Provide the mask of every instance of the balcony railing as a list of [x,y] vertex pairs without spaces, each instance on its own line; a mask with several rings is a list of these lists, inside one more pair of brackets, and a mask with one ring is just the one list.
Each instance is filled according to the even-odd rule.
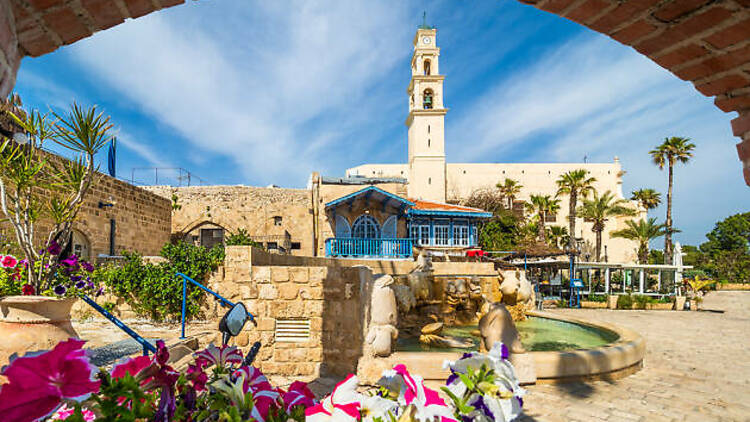
[[364,257],[387,258],[405,258],[411,256],[413,243],[411,238],[384,238],[380,239],[362,238],[330,238],[326,240],[326,256],[333,257]]

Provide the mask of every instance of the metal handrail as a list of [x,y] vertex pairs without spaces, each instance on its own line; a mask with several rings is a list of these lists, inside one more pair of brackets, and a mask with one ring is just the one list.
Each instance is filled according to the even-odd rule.
[[325,242],[326,250],[326,256],[378,257],[399,257],[404,258],[412,255],[413,240],[410,238],[337,238],[327,238]]
[[148,356],[148,352],[156,353],[157,349],[150,343],[116,317],[99,305],[92,299],[85,294],[81,294],[80,298],[108,319],[115,325],[139,343],[140,343],[143,348],[143,352],[144,356]]
[[[222,296],[186,275],[178,272],[176,275],[182,278],[183,293],[182,304],[181,329],[181,339],[185,339],[186,313],[186,298],[187,282],[191,283],[217,298],[222,306],[230,308],[236,305]],[[251,321],[254,321],[254,316],[248,312],[248,315]]]

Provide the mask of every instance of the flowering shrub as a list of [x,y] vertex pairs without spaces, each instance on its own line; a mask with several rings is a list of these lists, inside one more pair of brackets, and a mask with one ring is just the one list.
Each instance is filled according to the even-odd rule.
[[212,345],[194,355],[194,360],[182,375],[168,365],[169,353],[162,341],[157,342],[157,353],[152,357],[138,357],[119,362],[109,372],[90,365],[82,341],[73,339],[60,343],[51,351],[30,353],[22,357],[12,357],[9,365],[1,371],[9,382],[0,387],[0,420],[22,422],[46,420],[65,420],[70,422],[111,421],[123,420],[165,422],[169,421],[340,422],[471,422],[511,421],[520,415],[524,391],[519,386],[504,345],[498,342],[489,354],[470,353],[455,362],[446,362],[452,373],[443,391],[450,398],[446,401],[434,390],[426,387],[421,377],[411,374],[403,364],[383,373],[378,389],[370,393],[360,393],[357,377],[352,375],[337,385],[331,394],[318,403],[306,384],[298,381],[291,384],[287,390],[273,387],[265,376],[255,367],[244,365],[241,352],[234,347]]

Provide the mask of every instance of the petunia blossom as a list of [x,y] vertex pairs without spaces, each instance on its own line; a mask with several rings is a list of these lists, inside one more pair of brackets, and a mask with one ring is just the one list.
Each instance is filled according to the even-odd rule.
[[[75,408],[70,408],[67,404],[63,404],[50,418],[50,420],[66,420],[75,413]],[[85,422],[93,422],[96,418],[94,412],[85,408],[81,408],[81,413]]]
[[87,272],[90,273],[94,271],[94,268],[92,264],[87,261],[81,261],[80,263],[82,268]]
[[363,422],[374,422],[377,420],[385,421],[390,420],[398,414],[399,406],[397,402],[375,395],[373,396],[365,396],[361,401],[361,406],[360,411]]
[[307,408],[305,412],[307,422],[342,422],[355,421],[359,420],[362,396],[356,392],[358,381],[357,377],[353,375],[349,375],[345,380],[336,385],[332,393],[315,406]]
[[243,358],[241,351],[237,347],[233,346],[224,345],[220,348],[211,343],[207,348],[194,354],[196,358],[203,359],[213,365],[216,365],[222,367],[229,363],[238,364],[242,364]]
[[27,295],[26,296],[35,294],[35,289],[32,285],[27,283],[22,287],[22,291],[23,295]]
[[512,421],[520,415],[523,402],[522,400],[525,390],[521,388],[513,367],[508,359],[509,355],[507,347],[500,342],[496,342],[488,354],[474,353],[468,353],[455,362],[446,362],[445,367],[449,368],[452,374],[447,381],[447,388],[455,395],[460,397],[466,394],[468,388],[460,379],[458,375],[467,373],[469,368],[476,370],[480,369],[483,365],[492,370],[494,379],[492,383],[481,383],[477,386],[483,393],[483,395],[474,394],[468,399],[468,403],[477,409],[473,412],[474,419],[478,421]]
[[[447,405],[437,392],[424,386],[423,379],[419,376],[410,374],[404,364],[401,364],[394,367],[392,371],[385,371],[382,379],[377,383],[384,386],[396,394],[398,394],[398,402],[403,406],[410,405],[414,405],[416,409],[415,418],[417,421],[431,422],[437,418],[443,422],[455,422],[451,408]],[[398,386],[398,390],[392,390],[393,386]]]
[[5,268],[14,268],[18,265],[18,261],[14,256],[10,255],[7,255],[2,257],[0,261],[0,265]]
[[99,390],[99,382],[94,379],[98,369],[89,362],[86,351],[81,348],[85,342],[73,339],[58,343],[51,351],[28,353],[22,357],[12,357],[9,365],[3,369],[2,375],[6,376],[9,382],[0,389],[0,420],[21,422],[32,421],[45,417],[56,409],[63,399],[80,400],[87,398],[90,394]]
[[60,245],[54,240],[51,240],[46,250],[50,255],[59,255],[62,251],[62,249]]
[[295,381],[290,386],[288,391],[283,394],[283,401],[286,407],[286,412],[291,413],[293,407],[299,406],[303,406],[306,408],[314,406],[316,404],[315,397],[311,390],[308,387],[306,383],[299,381]]
[[[116,379],[119,378],[124,378],[128,372],[131,376],[136,377],[140,371],[147,367],[151,364],[151,359],[147,356],[140,356],[128,359],[124,361],[115,364],[112,369],[111,373],[111,377]],[[149,379],[143,381],[143,383],[149,381]]]
[[68,267],[73,268],[77,268],[79,265],[78,258],[74,253],[67,258],[59,262],[62,264]]

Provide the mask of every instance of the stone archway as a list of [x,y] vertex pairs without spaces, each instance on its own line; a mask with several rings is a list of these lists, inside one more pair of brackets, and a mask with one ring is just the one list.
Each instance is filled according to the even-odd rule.
[[[750,0],[517,0],[523,3],[566,18],[608,36],[621,43],[632,47],[683,80],[691,81],[699,92],[708,97],[715,97],[714,104],[725,112],[737,111],[740,115],[731,122],[733,134],[741,139],[737,149],[746,183],[750,186]],[[21,59],[26,56],[39,56],[121,23],[128,18],[136,18],[160,9],[181,4],[185,0],[0,0],[0,95],[4,96],[12,89]]]

